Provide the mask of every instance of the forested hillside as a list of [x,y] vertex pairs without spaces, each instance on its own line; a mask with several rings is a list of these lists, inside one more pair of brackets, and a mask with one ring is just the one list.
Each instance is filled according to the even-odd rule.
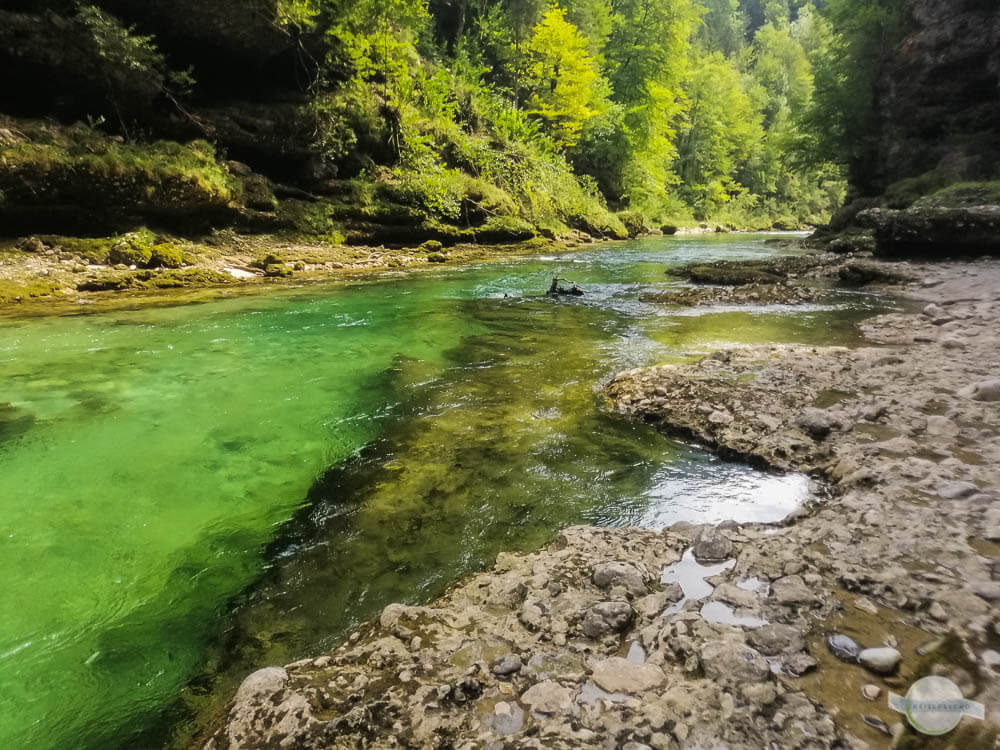
[[[991,142],[988,50],[996,11],[901,0],[563,0],[562,4],[540,0],[222,0],[51,2],[43,9],[29,0],[4,0],[0,14],[0,63],[5,71],[0,134],[0,214],[9,235],[46,231],[94,235],[152,226],[195,235],[229,226],[245,232],[291,232],[356,244],[503,242],[581,231],[597,237],[621,237],[655,227],[703,222],[738,227],[790,227],[821,223],[844,201],[848,181],[856,195],[879,195],[897,181],[937,169],[933,162],[952,153],[957,135],[978,127],[962,144]],[[997,160],[978,160],[983,149],[965,150],[965,167],[905,187],[906,199],[969,175],[988,180]]]
[[[539,232],[555,236],[569,226],[600,236],[623,236],[647,226],[708,221],[739,226],[790,226],[822,221],[843,199],[844,132],[830,133],[830,86],[851,99],[850,126],[865,122],[854,114],[865,105],[842,85],[843,38],[832,23],[845,13],[863,27],[843,0],[819,9],[803,0],[596,0],[473,2],[466,0],[282,0],[129,3],[115,0],[52,3],[43,12],[33,3],[9,0],[0,15],[0,47],[8,79],[4,113],[19,118],[4,129],[3,212],[15,231],[79,230],[82,217],[119,231],[143,221],[188,229],[233,224],[254,230],[295,229],[361,241],[393,241],[418,224],[414,239],[462,240],[470,227],[486,240],[523,239]],[[68,131],[38,120],[44,117],[72,126]]]

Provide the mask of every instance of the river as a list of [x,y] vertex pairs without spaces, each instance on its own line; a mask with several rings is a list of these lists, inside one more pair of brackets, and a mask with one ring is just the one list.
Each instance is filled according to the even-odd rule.
[[[486,566],[498,551],[535,549],[571,523],[661,527],[675,521],[776,520],[809,491],[804,477],[766,475],[729,463],[608,413],[599,386],[618,370],[656,362],[679,362],[732,343],[850,344],[858,341],[854,323],[889,304],[875,295],[833,291],[819,304],[746,308],[671,308],[638,300],[641,293],[679,283],[664,273],[674,263],[790,253],[753,235],[657,237],[561,255],[299,288],[188,305],[57,317],[0,319],[0,565],[5,577],[0,610],[0,747],[35,749],[162,746],[165,737],[181,743],[249,669],[320,652],[390,601],[427,601],[460,576]],[[588,290],[583,298],[545,298],[552,276],[568,277]]]

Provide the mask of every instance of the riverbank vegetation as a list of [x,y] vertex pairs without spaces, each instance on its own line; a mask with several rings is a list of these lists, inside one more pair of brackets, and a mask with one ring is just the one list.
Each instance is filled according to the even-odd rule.
[[[870,31],[889,24],[876,3],[862,19],[851,0],[814,3],[801,0],[654,0],[473,3],[463,0],[257,0],[252,14],[225,0],[176,9],[157,2],[142,10],[110,0],[93,4],[56,3],[47,15],[1,10],[12,81],[11,114],[0,123],[0,212],[15,231],[110,235],[150,224],[196,234],[227,226],[249,232],[297,232],[351,245],[521,241],[536,235],[559,237],[573,230],[600,237],[626,237],[650,228],[707,222],[741,228],[792,228],[824,221],[844,198],[846,173],[866,99],[855,91],[870,84],[844,67],[857,63],[870,72]],[[54,74],[59,98],[42,100],[32,84]],[[217,45],[222,54],[209,55],[205,43]]]

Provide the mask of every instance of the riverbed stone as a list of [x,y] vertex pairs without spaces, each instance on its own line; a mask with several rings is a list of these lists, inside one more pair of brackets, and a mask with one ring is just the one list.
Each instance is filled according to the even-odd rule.
[[927,433],[932,436],[951,437],[957,436],[960,432],[959,426],[949,419],[943,416],[937,415],[933,415],[927,418],[926,429]]
[[827,437],[834,427],[834,423],[827,412],[821,409],[811,407],[804,410],[797,420],[797,425],[810,436],[816,440],[821,440]]
[[700,532],[692,547],[692,554],[698,562],[719,562],[727,559],[732,555],[733,545],[729,538],[717,528],[707,527]]
[[[705,621],[699,601],[667,609],[650,573],[672,565],[706,527],[680,524],[664,530],[567,528],[549,548],[529,555],[504,554],[502,567],[459,583],[421,616],[400,618],[390,630],[360,627],[358,639],[335,650],[325,670],[305,665],[261,705],[260,727],[282,721],[274,709],[303,685],[314,705],[334,706],[338,716],[298,743],[303,747],[330,745],[329,726],[335,723],[342,746],[389,750],[400,736],[429,746],[435,737],[460,737],[468,747],[499,747],[492,700],[514,705],[520,693],[551,712],[537,711],[524,701],[525,747],[617,747],[629,742],[656,747],[861,747],[848,736],[852,719],[809,679],[793,679],[817,668],[816,659],[805,650],[806,633],[820,623],[871,619],[870,602],[896,609],[910,624],[955,638],[984,671],[996,661],[986,646],[1000,629],[996,614],[1000,567],[981,548],[1000,521],[996,473],[1000,455],[993,404],[957,392],[1000,371],[1000,351],[994,333],[1000,317],[1000,265],[971,262],[964,266],[946,263],[903,269],[914,278],[931,279],[934,285],[902,287],[899,292],[940,305],[955,320],[934,329],[927,317],[901,311],[867,319],[859,326],[870,342],[853,347],[755,346],[734,348],[691,364],[650,367],[617,377],[606,389],[617,410],[774,469],[802,471],[824,479],[823,489],[794,520],[780,525],[732,524],[717,530],[731,545],[718,559],[736,559],[716,580],[716,599],[751,600],[730,590],[733,581],[752,577],[769,582],[771,591],[759,590],[755,610],[771,623],[753,632]],[[630,603],[638,615],[620,631],[589,641],[580,630],[588,612],[603,602]],[[799,416],[832,392],[852,393],[824,411],[840,426],[816,441],[795,424]],[[497,676],[486,666],[513,652],[532,657],[520,671]],[[855,680],[854,691],[875,678],[859,664],[856,650],[848,665],[818,667],[839,669]],[[978,491],[946,503],[936,492],[944,482],[969,482]],[[485,700],[453,700],[450,687],[475,679]],[[962,429],[959,435],[928,434],[928,417],[940,416]],[[627,698],[580,700],[578,691],[638,689]],[[922,659],[875,629],[869,645]],[[275,745],[285,738],[266,733],[230,747]],[[538,610],[537,630],[518,618],[524,602]],[[424,645],[417,653],[405,648],[409,628],[418,629]],[[359,690],[348,676],[357,670],[379,691]],[[631,670],[649,665],[661,670],[643,683]],[[707,419],[718,409],[734,416],[723,428]],[[642,662],[623,659],[626,647],[640,643]],[[905,692],[904,678],[884,675],[891,690]],[[943,336],[960,338],[964,348],[945,349]],[[875,732],[860,727],[869,743],[882,741]],[[387,703],[393,724],[377,722]],[[372,649],[378,637],[400,646]],[[413,678],[403,686],[396,677],[404,672]],[[928,344],[914,345],[914,335],[926,336]],[[911,573],[914,559],[923,563],[918,575]]]
[[795,627],[780,623],[772,623],[750,631],[747,636],[748,643],[766,656],[773,656],[781,654],[789,654],[801,651],[805,648],[805,639],[803,633]]
[[492,673],[498,676],[506,676],[520,671],[523,667],[523,663],[519,654],[507,654],[495,663],[491,668]]
[[991,402],[1000,401],[1000,379],[992,379],[972,384],[958,393],[961,395],[979,401],[984,401]]
[[520,697],[520,701],[526,705],[533,711],[544,714],[567,714],[573,711],[573,702],[575,691],[560,684],[553,680],[547,680],[531,685]]
[[774,581],[771,588],[771,598],[779,604],[788,605],[806,605],[815,603],[818,598],[806,583],[801,575],[789,575]]
[[625,601],[608,601],[596,604],[587,610],[582,622],[581,629],[588,637],[595,638],[614,633],[618,633],[627,628],[634,618],[633,608]]
[[878,674],[885,675],[894,673],[902,659],[902,655],[897,649],[888,647],[876,647],[862,650],[858,655],[858,663],[867,669]]
[[616,561],[597,565],[593,570],[592,581],[597,588],[608,589],[617,585],[623,586],[634,595],[644,594],[647,590],[647,576],[634,565],[628,562]]
[[661,667],[651,663],[639,663],[620,657],[612,657],[596,662],[593,666],[592,679],[597,686],[610,693],[617,693],[638,694],[660,687],[666,683],[666,676]]
[[699,653],[700,661],[706,676],[725,684],[762,682],[770,677],[770,668],[768,662],[758,651],[742,642],[730,640],[715,640],[704,644]]

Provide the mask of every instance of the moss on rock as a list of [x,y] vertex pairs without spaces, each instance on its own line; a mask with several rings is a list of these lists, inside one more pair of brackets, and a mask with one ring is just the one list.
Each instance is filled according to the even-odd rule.
[[236,218],[235,187],[227,170],[216,159],[213,146],[198,140],[187,144],[165,141],[142,144],[121,142],[83,125],[61,127],[34,121],[16,124],[23,138],[4,143],[0,155],[0,190],[5,198],[0,204],[0,215],[8,225],[20,231],[51,230],[58,225],[87,230],[99,226],[119,228],[140,216],[186,228],[210,221]]
[[53,296],[61,293],[61,287],[57,282],[41,279],[36,279],[27,284],[0,279],[0,303],[18,302],[30,299]]
[[78,291],[109,291],[148,290],[219,285],[234,282],[232,276],[207,269],[168,269],[164,270],[139,270],[104,274],[77,284]]

